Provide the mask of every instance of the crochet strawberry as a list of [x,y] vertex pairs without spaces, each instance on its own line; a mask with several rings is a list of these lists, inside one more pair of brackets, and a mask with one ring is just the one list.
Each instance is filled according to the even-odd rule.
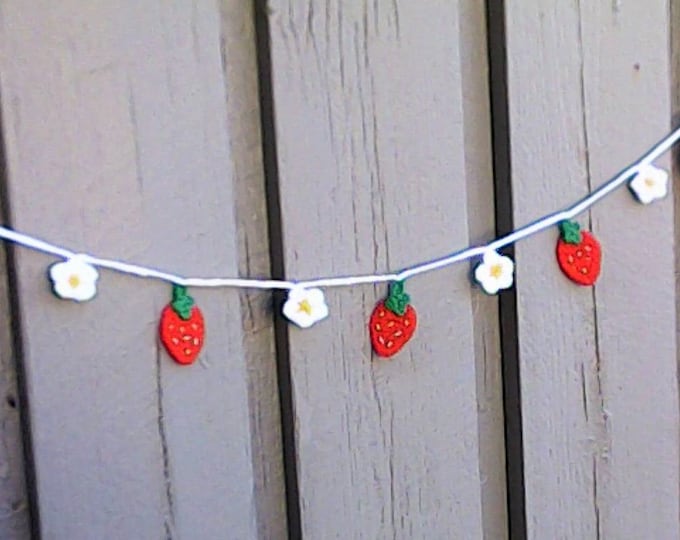
[[187,294],[186,286],[173,285],[173,301],[162,310],[159,331],[161,340],[167,351],[176,362],[185,365],[193,363],[199,354],[204,342],[205,329],[203,316],[200,309],[194,305],[194,299]]
[[410,297],[404,291],[403,282],[394,282],[390,287],[389,295],[384,301],[380,301],[373,310],[369,323],[369,332],[373,348],[377,355],[384,357],[390,357],[400,351],[411,338],[415,332],[417,320],[416,313],[413,307],[409,305]]
[[564,274],[570,279],[580,285],[589,286],[593,285],[598,277],[600,272],[602,254],[600,244],[590,232],[581,231],[578,223],[565,220],[559,224],[561,236],[557,243],[556,252],[558,263]]

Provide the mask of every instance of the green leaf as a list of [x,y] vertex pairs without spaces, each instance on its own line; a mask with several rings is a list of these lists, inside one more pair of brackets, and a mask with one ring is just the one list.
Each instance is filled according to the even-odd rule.
[[560,222],[559,226],[561,233],[562,238],[566,243],[573,244],[578,244],[582,241],[582,236],[580,231],[580,227],[578,223],[573,221],[567,220]]
[[186,287],[179,285],[173,285],[173,299],[171,303],[172,308],[176,312],[178,316],[184,320],[190,319],[193,306],[194,306],[194,299],[189,295],[188,295]]
[[385,301],[385,306],[387,309],[400,316],[404,315],[408,307],[410,300],[410,296],[404,292],[404,285],[402,281],[391,283],[388,297]]

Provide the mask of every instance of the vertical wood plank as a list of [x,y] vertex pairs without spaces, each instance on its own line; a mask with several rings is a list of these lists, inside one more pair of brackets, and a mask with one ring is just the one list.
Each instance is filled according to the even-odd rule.
[[[465,132],[459,26],[466,24],[456,3],[360,2],[331,4],[319,1],[280,0],[268,3],[286,272],[296,277],[390,270],[444,253],[469,242],[468,208],[467,179],[466,147],[475,137]],[[459,535],[475,539],[483,536],[478,433],[480,420],[477,401],[473,304],[466,266],[410,281],[407,286],[419,315],[419,331],[407,348],[390,362],[372,357],[365,324],[377,300],[386,294],[386,286],[327,290],[331,318],[306,331],[290,327],[290,351],[296,431],[298,478],[303,536],[310,538],[443,538]],[[492,213],[491,200],[485,200],[477,211]],[[475,234],[483,227],[476,221]]]
[[[680,0],[670,0],[671,58],[671,77],[672,83],[671,87],[672,123],[673,127],[680,127]],[[675,259],[676,277],[680,268],[680,232],[680,189],[675,188],[672,192],[674,203],[675,229]],[[680,149],[676,146],[672,153],[672,173],[671,182],[676,186],[680,172]],[[676,302],[676,340],[680,333],[680,302]],[[680,280],[676,279],[676,299],[680,294]],[[680,364],[680,351],[676,350],[676,354]]]
[[[271,269],[269,253],[268,222],[262,154],[254,9],[241,0],[221,0],[223,64],[227,96],[227,113],[231,155],[234,171],[234,192],[239,254],[238,274],[245,276],[269,276]],[[244,349],[248,372],[249,408],[250,406],[257,528],[257,538],[276,540],[287,537],[285,484],[284,479],[280,405],[279,401],[274,333],[271,309],[271,292],[247,290],[240,294]]]
[[[233,183],[253,162],[236,172],[231,152],[244,149],[246,142],[232,140],[242,133],[230,133],[236,119],[253,122],[254,117],[226,107],[230,84],[224,79],[238,70],[238,55],[222,54],[221,12],[217,3],[173,2],[141,5],[136,2],[51,2],[34,0],[4,3],[0,20],[3,126],[7,145],[11,222],[15,227],[77,248],[188,274],[235,275],[241,254],[235,229],[235,205],[245,199]],[[252,538],[258,535],[258,476],[251,425],[246,362],[257,361],[243,351],[253,340],[241,323],[242,308],[236,291],[192,291],[208,324],[206,348],[199,363],[189,368],[176,365],[160,350],[156,338],[158,316],[170,293],[168,285],[102,272],[97,300],[82,306],[52,298],[44,274],[49,257],[18,250],[19,288],[41,527],[44,538],[120,537],[125,538]],[[265,354],[267,335],[252,354]]]
[[[20,414],[26,414],[18,388],[17,369],[13,332],[17,331],[16,325],[13,321],[7,262],[7,253],[4,245],[0,245],[0,424],[1,428],[0,437],[0,516],[0,538],[11,540],[23,540],[31,537],[30,523],[29,503],[26,485],[24,447]],[[5,211],[0,207],[0,218]]]
[[[485,4],[474,0],[460,1],[461,88],[463,101],[465,170],[468,214],[469,240],[470,245],[479,245],[494,237],[495,225],[493,206],[494,196],[494,182],[491,143],[491,125]],[[472,297],[473,320],[477,381],[481,485],[484,538],[491,540],[501,540],[508,537],[503,404],[498,303],[497,298],[475,293]]]
[[[676,368],[672,206],[668,200],[648,208],[638,204],[622,189],[579,219],[599,237],[604,249],[602,276],[593,290],[574,286],[562,276],[553,257],[557,231],[548,232],[519,244],[516,249],[527,525],[529,538],[678,538],[678,410]],[[643,3],[511,3],[507,4],[508,76],[515,224],[520,225],[564,206],[611,177],[669,130],[668,12],[665,0]]]
[[[680,447],[680,423],[678,406],[674,231],[672,198],[648,208],[635,202],[625,190],[607,206],[598,207],[593,210],[593,223],[610,255],[611,280],[605,279],[596,293],[598,334],[602,395],[596,403],[604,403],[605,426],[611,442],[596,473],[603,503],[600,507],[600,530],[603,537],[648,536],[663,538],[680,538]],[[582,9],[585,78],[592,81],[586,88],[586,113],[590,152],[589,168],[592,178],[610,178],[621,166],[617,161],[640,152],[670,129],[669,12],[668,0],[613,6],[583,4]],[[626,120],[636,128],[624,137],[615,136],[621,128],[621,111],[626,111]],[[668,168],[670,161],[668,154],[658,163]]]

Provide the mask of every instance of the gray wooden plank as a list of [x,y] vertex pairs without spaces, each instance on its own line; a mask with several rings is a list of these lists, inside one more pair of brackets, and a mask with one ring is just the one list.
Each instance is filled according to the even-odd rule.
[[[253,9],[240,0],[222,0],[220,4],[222,13],[222,42],[227,93],[227,114],[231,153],[234,171],[234,192],[239,254],[238,265],[239,274],[247,276],[268,276],[271,271],[269,252],[268,226],[260,128],[256,41]],[[276,540],[287,537],[285,485],[283,468],[281,422],[273,328],[271,310],[271,292],[249,290],[240,294],[244,349],[248,373],[249,404],[251,412],[251,429],[258,538]]]
[[[557,268],[554,257],[555,232],[551,231],[516,245],[519,335],[527,525],[529,538],[592,538],[596,536],[593,459],[598,450],[589,420],[584,413],[582,372],[593,379],[595,374],[593,299],[590,289],[579,289],[566,280]],[[548,10],[535,3],[523,6],[507,6],[508,76],[514,207],[515,224],[520,225],[557,208],[586,193],[589,184],[585,169],[579,55],[571,52],[578,43],[578,13],[571,4]]]
[[[269,2],[277,141],[286,272],[297,278],[398,268],[467,244],[469,237],[467,210],[464,116],[462,109],[459,10],[455,3],[428,2],[350,3],[279,1]],[[374,303],[386,293],[386,286],[327,290],[331,318],[308,330],[290,329],[290,351],[296,433],[298,478],[303,536],[310,538],[447,538],[456,530],[471,538],[483,537],[477,399],[471,289],[466,266],[410,281],[407,286],[419,315],[419,330],[406,350],[390,361],[372,358],[366,324]]]
[[[461,12],[460,36],[461,60],[461,84],[463,104],[465,165],[469,236],[469,244],[477,245],[489,241],[495,235],[493,168],[491,154],[491,128],[485,4],[474,0],[465,0],[459,3]],[[508,537],[507,515],[503,402],[498,303],[497,297],[475,294],[472,298],[478,401],[480,465],[484,539],[501,540]]]
[[[671,89],[672,121],[673,127],[680,126],[680,0],[670,0],[671,62]],[[674,238],[676,247],[675,256],[676,276],[677,270],[680,266],[680,259],[677,246],[680,246],[680,189],[673,189],[671,193],[674,200],[675,232]],[[676,185],[680,162],[680,150],[676,147],[672,153],[672,171],[671,182]],[[676,337],[680,331],[680,302],[676,302]],[[680,295],[680,280],[676,280],[676,286],[675,290],[676,298]]]
[[[4,3],[0,30],[3,109],[13,224],[19,228],[81,249],[191,274],[236,274],[239,251],[234,224],[234,167],[231,156],[220,39],[221,16],[217,6],[202,2],[146,3],[129,2],[55,3],[38,1]],[[257,533],[244,337],[238,293],[234,291],[193,291],[208,323],[206,347],[200,363],[188,368],[175,365],[159,348],[156,337],[159,312],[169,298],[169,286],[104,272],[97,300],[80,306],[52,298],[44,274],[49,257],[19,250],[17,258],[41,527],[44,538],[141,538],[253,538]]]
[[[604,248],[602,276],[593,290],[572,285],[559,271],[554,258],[555,230],[518,244],[516,251],[527,525],[529,538],[678,538],[678,409],[676,373],[672,206],[668,200],[649,208],[640,206],[622,189],[581,218],[581,223],[595,231]],[[665,2],[590,4],[546,4],[538,1],[507,5],[509,98],[515,223],[519,225],[568,204],[617,172],[668,130],[669,80],[667,61],[668,16]]]
[[[0,429],[0,496],[0,538],[11,540],[22,540],[31,538],[29,504],[26,483],[22,428],[20,424],[20,415],[25,413],[18,389],[16,357],[14,350],[13,332],[17,330],[13,322],[7,269],[6,250],[4,245],[0,245]],[[4,221],[3,210],[0,208],[0,216]]]
[[[678,409],[674,231],[673,207],[671,199],[647,208],[634,202],[624,190],[607,206],[598,207],[592,212],[593,223],[608,250],[612,279],[604,280],[596,293],[599,353],[606,423],[610,439],[598,478],[604,504],[600,506],[601,532],[604,537],[635,537],[680,538],[679,452],[680,426]],[[592,81],[586,88],[586,114],[591,152],[589,166],[592,178],[605,178],[614,174],[627,158],[641,151],[670,128],[669,16],[667,0],[656,0],[642,4],[622,5],[615,9],[595,4],[582,6],[585,72]],[[611,136],[621,128],[621,110],[626,112],[625,120],[637,127],[624,137]],[[671,163],[667,156],[659,162],[666,167]]]

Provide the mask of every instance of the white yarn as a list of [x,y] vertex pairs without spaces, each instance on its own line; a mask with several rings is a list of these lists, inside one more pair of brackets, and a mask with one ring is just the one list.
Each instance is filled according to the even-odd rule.
[[296,287],[333,287],[399,281],[442,268],[483,255],[488,250],[496,250],[542,231],[555,225],[564,220],[571,219],[580,214],[621,186],[642,168],[647,166],[671,148],[680,138],[680,127],[658,143],[640,159],[584,198],[570,207],[546,216],[514,231],[485,245],[469,247],[438,259],[414,265],[396,273],[374,274],[320,278],[300,281],[291,281],[267,279],[186,277],[151,268],[116,260],[104,259],[92,255],[74,252],[62,247],[4,227],[0,227],[0,238],[34,250],[68,259],[77,255],[93,266],[112,270],[140,277],[157,279],[184,286],[209,288],[224,287],[264,289],[292,289]]

